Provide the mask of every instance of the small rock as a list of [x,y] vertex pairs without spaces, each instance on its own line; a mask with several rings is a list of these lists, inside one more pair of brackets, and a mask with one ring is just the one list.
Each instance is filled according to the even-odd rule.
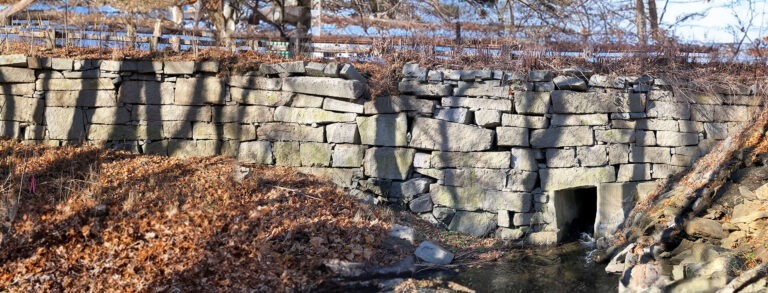
[[414,243],[415,241],[415,233],[413,228],[407,226],[403,226],[398,224],[394,224],[388,233],[388,236],[409,241],[410,243]]
[[414,253],[418,258],[424,261],[440,265],[446,265],[451,263],[454,257],[454,254],[436,244],[435,244],[430,241],[423,241],[417,248]]
[[98,205],[94,208],[93,213],[94,216],[97,217],[104,217],[108,215],[108,208],[107,206],[102,204],[103,205]]

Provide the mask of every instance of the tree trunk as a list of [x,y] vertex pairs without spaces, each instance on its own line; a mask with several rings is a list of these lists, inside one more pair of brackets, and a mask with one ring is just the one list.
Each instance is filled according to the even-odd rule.
[[635,9],[636,17],[635,22],[637,30],[637,34],[638,40],[641,45],[647,45],[647,35],[646,30],[645,11],[644,4],[643,0],[635,0]]
[[25,9],[35,2],[35,0],[20,0],[14,4],[7,7],[0,12],[0,21],[2,25],[10,25],[9,21],[11,16]]
[[659,31],[659,24],[657,8],[655,0],[648,0],[648,11],[651,34],[652,39],[658,43],[660,38]]

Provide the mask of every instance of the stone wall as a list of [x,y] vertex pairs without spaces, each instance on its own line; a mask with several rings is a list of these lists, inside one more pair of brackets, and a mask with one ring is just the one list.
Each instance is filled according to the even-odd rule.
[[17,55],[0,56],[0,90],[4,96],[1,111],[0,134],[33,143],[63,145],[83,143],[138,152],[182,157],[220,155],[236,157],[241,162],[295,167],[304,172],[328,177],[365,201],[399,204],[439,226],[474,235],[519,239],[524,237],[532,243],[550,243],[560,238],[556,198],[559,191],[583,187],[597,187],[596,235],[611,233],[624,218],[632,203],[654,189],[657,181],[685,169],[726,135],[753,118],[761,103],[748,87],[735,87],[717,95],[676,96],[665,81],[648,77],[608,77],[571,69],[560,72],[532,71],[526,75],[490,70],[429,70],[410,63],[403,68],[404,79],[399,85],[401,96],[368,98],[366,80],[349,64],[292,62],[261,65],[260,70],[237,76],[219,76],[217,62],[106,61],[33,58]]

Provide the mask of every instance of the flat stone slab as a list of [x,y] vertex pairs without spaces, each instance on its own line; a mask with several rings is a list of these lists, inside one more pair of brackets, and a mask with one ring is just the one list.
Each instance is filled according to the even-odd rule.
[[410,147],[421,149],[464,152],[489,150],[492,146],[494,131],[464,124],[454,123],[434,119],[422,118],[415,118],[412,133],[412,138],[409,144]]
[[[5,83],[32,83],[36,81],[35,71],[31,69],[22,68],[4,67],[0,67],[0,82]],[[43,89],[41,86],[39,89]]]
[[305,124],[312,124],[316,123],[321,124],[325,124],[337,122],[355,122],[357,115],[353,113],[339,113],[313,108],[300,108],[284,107],[285,106],[276,108],[274,115],[275,121]]
[[287,106],[295,95],[294,93],[281,91],[261,90],[243,89],[234,87],[230,89],[232,101],[242,104],[256,105],[276,107],[279,106]]
[[565,127],[542,129],[533,130],[531,133],[530,142],[534,148],[549,148],[558,147],[577,146],[594,145],[595,140],[591,128],[586,126],[568,126],[570,127]]
[[215,77],[206,77],[202,78],[179,78],[176,82],[174,103],[178,105],[191,105],[214,104],[223,104],[227,99],[227,90],[222,80]]
[[423,241],[417,248],[414,253],[418,258],[424,261],[440,265],[446,265],[451,263],[454,257],[454,254],[438,245],[433,243],[429,241]]
[[367,176],[385,179],[402,180],[406,180],[411,169],[415,150],[403,148],[392,148],[384,147],[382,148],[371,148],[365,151],[364,167],[365,175]]
[[483,237],[487,235],[496,228],[497,220],[495,214],[489,213],[482,213],[461,211],[457,211],[449,225],[449,230],[456,231],[478,237]]
[[169,82],[143,81],[124,81],[120,86],[118,93],[118,100],[123,103],[138,104],[174,104],[175,91],[173,83]]
[[260,125],[257,129],[257,136],[259,140],[280,141],[299,141],[320,142],[324,142],[324,129],[321,127],[313,127],[290,123],[267,123]]
[[589,114],[594,113],[631,112],[641,112],[645,111],[645,97],[637,94],[617,93],[578,92],[563,90],[556,90],[551,93],[553,112],[558,113]]
[[447,168],[459,168],[463,167],[476,168],[506,169],[510,167],[511,156],[510,152],[436,152],[432,152],[431,161],[431,167],[440,169]]
[[590,167],[568,168],[562,168],[542,169],[538,171],[541,179],[541,185],[543,190],[550,191],[580,187],[593,186],[599,186],[600,183],[616,181],[616,172],[613,166],[607,166],[603,167]]
[[407,146],[407,140],[408,123],[406,114],[384,114],[367,117],[358,117],[355,119],[360,135],[360,142],[365,145],[386,146]]
[[230,86],[239,88],[248,89],[266,90],[273,91],[281,91],[283,84],[283,79],[275,78],[271,78],[251,76],[231,76],[228,82]]
[[350,100],[354,100],[362,96],[362,95],[365,90],[365,84],[356,80],[347,80],[331,78],[313,77],[289,77],[284,79],[282,90],[292,92],[309,94],[321,96],[326,96]]

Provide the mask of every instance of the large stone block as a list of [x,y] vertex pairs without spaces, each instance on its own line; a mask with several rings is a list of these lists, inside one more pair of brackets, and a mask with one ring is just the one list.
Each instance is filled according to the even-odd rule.
[[620,164],[617,177],[617,181],[621,182],[638,181],[645,181],[653,179],[651,172],[651,164]]
[[9,55],[0,55],[0,66],[24,67],[27,67],[28,62],[27,60],[27,56],[23,54],[11,54]]
[[228,82],[230,86],[239,88],[248,89],[264,90],[273,91],[280,91],[282,88],[283,80],[278,78],[271,78],[252,76],[231,76]]
[[138,104],[173,104],[175,95],[174,84],[169,82],[143,81],[124,81],[121,85],[118,92],[118,101],[123,103]]
[[543,129],[549,127],[549,122],[547,118],[543,116],[531,116],[512,114],[506,114],[506,113],[502,115],[502,120],[501,125],[506,126],[519,127],[526,128]]
[[[7,96],[1,100],[2,106],[0,113],[1,120],[10,120],[22,122],[28,122],[38,124],[42,124],[43,120],[43,114],[46,108],[43,103],[43,99],[21,97],[19,96]],[[67,122],[65,119],[59,122]],[[68,125],[70,123],[64,123]]]
[[631,211],[636,201],[642,196],[639,194],[643,189],[640,185],[648,183],[633,183],[603,183],[598,186],[598,205],[597,214],[595,220],[595,235],[604,236],[612,235],[624,221]]
[[711,122],[715,121],[714,114],[714,109],[719,106],[711,105],[694,104],[690,106],[691,116],[691,120],[696,121],[707,122]]
[[101,108],[92,108],[86,110],[86,121],[90,124],[125,124],[129,122],[131,118],[130,114],[125,107],[105,107]]
[[234,122],[245,123],[262,123],[275,121],[273,120],[274,113],[274,109],[270,107],[260,106],[226,105],[228,106],[217,106],[213,107],[213,121],[220,123]]
[[326,96],[350,100],[354,100],[362,96],[365,90],[365,84],[359,81],[317,77],[289,77],[284,79],[282,90],[291,92],[302,93],[320,96]]
[[81,109],[75,108],[47,107],[45,110],[45,123],[47,126],[49,135],[49,139],[62,140],[74,140],[76,141],[85,139],[85,115]]
[[275,121],[296,123],[305,124],[325,124],[337,122],[354,122],[357,115],[353,113],[340,113],[332,112],[320,109],[307,108],[278,107],[274,113],[274,117]]
[[484,190],[479,187],[470,187],[466,188],[462,187],[446,186],[434,184],[430,186],[430,196],[434,204],[459,210],[476,211],[483,209]]
[[484,193],[482,209],[491,211],[498,210],[505,210],[517,212],[527,212],[531,210],[532,204],[532,195],[529,193],[514,192],[506,191],[499,191],[489,190]]
[[32,96],[35,91],[35,83],[5,83],[0,85],[0,95],[6,95],[27,96]]
[[514,102],[515,112],[522,114],[547,114],[549,110],[550,106],[550,93],[546,92],[528,92],[517,91],[515,93]]
[[257,105],[275,107],[288,105],[295,94],[290,92],[277,91],[259,90],[235,88],[231,88],[230,93],[233,101],[240,104]]
[[36,90],[50,90],[55,91],[59,90],[64,91],[97,90],[114,90],[116,87],[112,80],[108,78],[102,78],[98,79],[72,79],[50,80],[40,79],[36,81]]
[[178,105],[191,105],[214,104],[224,104],[227,99],[227,89],[222,80],[216,77],[204,77],[200,78],[179,78],[176,82],[174,103]]
[[678,173],[682,172],[686,170],[685,166],[676,166],[664,164],[653,164],[652,169],[653,167],[652,176],[655,179],[662,179],[670,177]]
[[362,114],[364,113],[364,109],[363,105],[358,103],[352,102],[343,101],[335,99],[330,98],[326,98],[322,106],[322,109],[331,111],[353,113]]
[[330,166],[330,163],[332,151],[332,144],[306,142],[300,145],[300,155],[301,165],[307,167],[326,167]]
[[587,91],[587,85],[586,81],[578,77],[572,76],[558,76],[553,79],[553,82],[556,88],[562,90],[566,90]]
[[288,123],[266,123],[261,125],[257,129],[257,137],[259,140],[280,141],[297,141],[320,142],[324,141],[324,127],[314,127]]
[[636,136],[636,132],[631,129],[609,129],[605,130],[595,130],[595,137],[597,141],[602,142],[613,144],[625,144],[635,142]]
[[552,117],[551,125],[556,126],[593,126],[608,125],[608,114],[596,114],[574,115],[569,115],[555,114]]
[[527,128],[509,127],[496,127],[497,141],[497,146],[529,146],[529,131]]
[[608,146],[609,164],[613,165],[620,164],[625,164],[629,162],[629,146],[625,144],[612,144]]
[[89,140],[114,141],[121,141],[142,140],[146,139],[155,140],[159,140],[163,138],[162,127],[158,127],[155,125],[109,125],[93,124],[88,126],[87,135]]
[[195,69],[195,61],[165,61],[164,64],[164,73],[170,75],[189,75],[194,73]]
[[279,166],[283,166],[296,167],[301,166],[301,156],[299,155],[300,149],[300,142],[274,142],[272,145],[272,149],[273,155],[275,159],[275,164]]
[[457,151],[464,152],[489,150],[492,146],[494,131],[467,125],[442,121],[434,119],[422,118],[416,117],[414,121],[411,140],[409,146],[420,149],[438,150],[445,151]]
[[361,143],[366,145],[387,146],[407,146],[407,135],[408,127],[406,114],[384,114],[367,117],[356,117],[356,121],[360,136]]
[[514,170],[509,172],[507,179],[507,189],[514,191],[531,192],[535,187],[538,177],[538,172],[533,172]]
[[400,93],[413,95],[418,96],[431,96],[435,97],[446,96],[453,96],[453,86],[449,84],[432,84],[420,83],[416,81],[403,80],[399,83],[398,88]]
[[459,81],[458,86],[454,91],[453,95],[458,96],[474,96],[478,97],[482,96],[491,97],[510,97],[510,87],[508,86],[500,85],[499,81],[493,82],[471,82]]
[[635,145],[638,146],[653,146],[657,145],[655,132],[651,131],[647,131],[639,130],[635,132],[636,140]]
[[414,112],[431,115],[436,105],[435,101],[423,99],[420,99],[414,96],[379,96],[370,101],[366,102],[364,105],[364,110],[365,114],[385,114],[405,112]]
[[476,125],[487,128],[491,128],[496,127],[501,125],[502,115],[501,111],[493,110],[479,110],[474,112],[474,121]]
[[577,147],[576,156],[581,166],[586,167],[590,167],[603,166],[608,164],[608,160],[607,149],[605,145],[597,145],[593,146]]
[[664,147],[642,147],[632,146],[630,153],[630,162],[635,163],[662,163],[666,164],[670,163],[671,157],[671,149]]
[[505,188],[507,176],[506,170],[500,169],[489,169],[467,168],[462,168],[458,169],[444,169],[444,185],[450,186],[467,187],[477,187],[489,190],[501,190]]
[[577,154],[573,148],[566,149],[546,149],[546,163],[547,167],[552,168],[567,168],[574,167],[578,166],[578,162],[575,154]]
[[139,121],[191,121],[210,122],[212,119],[212,110],[210,106],[189,106],[167,105],[135,105],[131,111],[132,116],[132,120]]
[[402,180],[406,179],[411,169],[415,150],[402,148],[385,148],[371,148],[366,150],[364,164],[365,175],[367,176],[385,179]]
[[554,113],[567,113],[582,114],[599,113],[642,112],[645,110],[645,96],[635,94],[617,93],[576,92],[564,90],[552,91],[551,99]]
[[616,181],[616,172],[613,166],[606,166],[604,167],[592,167],[570,168],[544,169],[539,170],[539,177],[540,175],[542,189],[546,191],[553,191],[572,188],[591,186],[598,186],[600,183]]
[[168,138],[191,139],[192,137],[192,122],[186,121],[163,121],[162,124],[163,138]]
[[510,168],[511,152],[471,152],[467,153],[463,152],[433,152],[431,156],[431,168],[462,168],[462,167],[477,168],[506,169]]
[[[32,83],[36,81],[35,71],[31,69],[22,68],[4,67],[0,67],[0,83]],[[41,90],[44,88],[37,88]]]
[[688,103],[680,103],[668,102],[656,101],[652,101],[648,103],[648,104],[646,113],[648,117],[654,118],[669,119],[681,119],[685,120],[690,119],[691,115],[690,106]]
[[735,122],[749,121],[753,120],[758,112],[759,107],[741,106],[714,106],[714,122]]
[[723,140],[728,137],[728,129],[726,123],[704,123],[704,128],[708,139]]
[[211,140],[169,140],[167,146],[168,155],[174,157],[186,158],[195,157],[209,157],[218,155],[221,143],[217,141]]
[[590,127],[584,126],[571,126],[567,127],[551,128],[547,129],[533,130],[531,134],[531,145],[536,148],[548,148],[574,146],[593,145],[594,141],[593,132]]
[[687,133],[664,131],[656,131],[656,141],[659,146],[670,146],[674,147],[679,146],[698,145],[698,133]]
[[511,158],[511,168],[517,170],[536,171],[538,170],[538,166],[535,155],[533,150],[525,148],[510,148]]
[[441,105],[444,107],[462,107],[469,108],[473,110],[496,110],[506,112],[510,112],[512,109],[512,101],[505,99],[493,99],[477,98],[455,97],[447,97],[441,99]]
[[348,144],[338,144],[333,148],[332,161],[332,167],[361,167],[363,160],[365,152],[365,146],[356,145]]
[[295,96],[292,100],[290,106],[296,108],[321,108],[325,98],[316,96],[301,94],[295,94]]
[[471,112],[466,108],[439,108],[434,112],[433,118],[450,122],[461,123],[465,124],[470,123],[473,117]]
[[360,136],[358,131],[358,127],[356,124],[348,123],[333,123],[335,124],[330,124],[325,127],[326,131],[326,138],[327,142],[334,143],[347,143],[360,144]]
[[252,141],[250,142],[244,142],[240,143],[238,154],[238,161],[246,163],[250,163],[261,164],[269,165],[273,163],[272,146],[270,142],[262,141]]
[[479,213],[473,212],[457,211],[449,225],[450,230],[478,237],[483,237],[487,235],[496,228],[497,220],[495,214],[489,213]]

